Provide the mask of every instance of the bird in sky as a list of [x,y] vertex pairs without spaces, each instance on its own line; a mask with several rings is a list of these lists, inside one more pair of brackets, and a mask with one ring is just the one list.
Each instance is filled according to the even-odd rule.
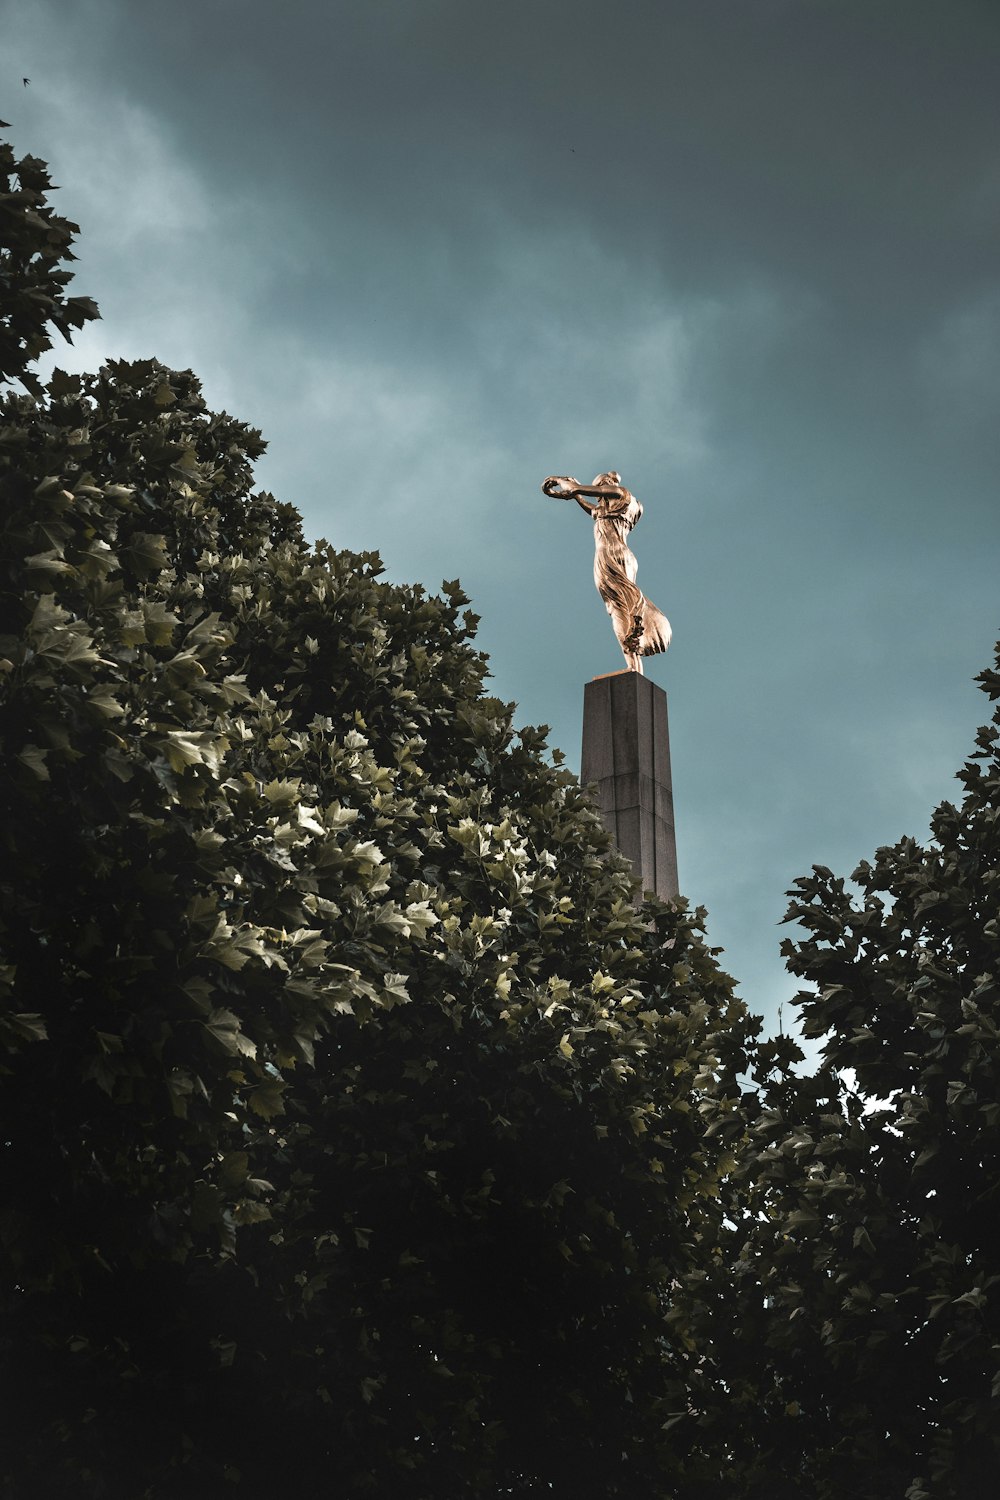
[[26,87],[30,84],[31,80],[27,77],[23,77],[22,82],[24,87]]

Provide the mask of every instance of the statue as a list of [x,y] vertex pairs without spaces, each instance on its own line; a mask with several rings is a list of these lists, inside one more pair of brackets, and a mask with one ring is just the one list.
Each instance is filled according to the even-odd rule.
[[[549,477],[542,484],[543,493],[553,498],[574,499],[594,520],[595,549],[594,572],[595,584],[607,609],[629,670],[643,674],[642,657],[664,652],[671,640],[671,628],[667,619],[642,593],[636,585],[637,561],[627,543],[627,537],[644,512],[642,505],[622,484],[618,473],[611,471],[597,475],[591,486],[582,486],[572,477]],[[596,504],[583,497],[595,497]]]

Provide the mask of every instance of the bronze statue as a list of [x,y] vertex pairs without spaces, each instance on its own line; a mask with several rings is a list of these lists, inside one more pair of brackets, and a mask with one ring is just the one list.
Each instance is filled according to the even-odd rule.
[[[553,498],[574,499],[594,520],[595,548],[594,581],[607,609],[629,670],[643,674],[642,657],[664,652],[671,640],[671,628],[667,619],[642,593],[636,585],[637,561],[627,543],[627,537],[644,512],[642,505],[622,484],[618,473],[610,471],[597,475],[592,485],[582,486],[572,477],[549,477],[542,484],[543,493]],[[594,497],[597,503],[591,503],[586,496]]]

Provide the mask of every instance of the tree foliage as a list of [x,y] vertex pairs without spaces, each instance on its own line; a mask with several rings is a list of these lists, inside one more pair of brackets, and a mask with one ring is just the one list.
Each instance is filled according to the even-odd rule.
[[71,332],[98,316],[96,305],[86,297],[67,297],[65,289],[73,277],[66,264],[74,259],[71,248],[78,226],[56,214],[47,198],[52,186],[44,161],[28,156],[17,159],[9,142],[0,141],[0,381],[19,380],[28,390],[39,391],[38,380],[30,366],[51,346],[50,327],[69,339]]
[[[812,987],[798,996],[805,1036],[821,1041],[821,1065],[812,1077],[795,1077],[795,1044],[777,1044],[759,1055],[762,1101],[740,1169],[744,1193],[734,1270],[748,1316],[730,1342],[731,1369],[743,1371],[745,1409],[760,1415],[750,1426],[761,1494],[775,1494],[779,1474],[793,1494],[872,1497],[985,1496],[995,1493],[1000,1407],[1000,1257],[996,1230],[998,1205],[1000,948],[1000,714],[995,714],[960,776],[964,800],[937,808],[926,847],[905,838],[853,872],[854,893],[825,866],[797,882],[788,915],[806,934],[783,945],[790,969]],[[1000,672],[990,669],[978,680],[991,699],[1000,698]]]
[[39,200],[45,173],[21,166],[35,196],[13,204],[45,241],[14,260],[9,373],[28,387],[0,404],[0,487],[7,521],[0,553],[0,730],[3,756],[0,1062],[4,1072],[3,1360],[19,1374],[6,1411],[22,1440],[0,1463],[11,1492],[57,1496],[262,1494],[292,1476],[296,1494],[429,1494],[632,1492],[700,1468],[700,1359],[676,1293],[685,1271],[716,1237],[739,1090],[732,1071],[746,1015],[685,907],[633,909],[630,881],[575,780],[547,758],[541,731],[513,732],[510,709],[484,692],[486,668],[457,582],[437,596],[380,581],[378,558],[305,545],[295,511],[252,489],[259,434],[205,405],[195,376],[146,361],[37,383],[26,365],[71,313],[22,289],[63,286],[70,231]]

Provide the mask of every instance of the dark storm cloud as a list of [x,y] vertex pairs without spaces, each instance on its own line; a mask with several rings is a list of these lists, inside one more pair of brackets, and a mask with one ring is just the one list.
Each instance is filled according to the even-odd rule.
[[[828,291],[890,319],[909,294],[940,300],[950,282],[992,278],[996,267],[983,228],[996,171],[995,65],[1000,23],[992,7],[912,3],[715,3],[605,5],[569,3],[343,5],[208,2],[184,19],[167,8],[98,7],[122,84],[141,77],[141,93],[214,176],[258,182],[260,211],[292,236],[305,216],[313,225],[362,213],[387,233],[374,260],[393,259],[408,238],[418,263],[426,246],[452,237],[489,259],[493,203],[517,226],[558,224],[561,215],[604,238],[627,239],[634,254],[665,264],[675,284],[698,288],[754,268]],[[474,258],[466,270],[473,283],[485,267]],[[343,188],[344,198],[330,202],[331,182]]]
[[[560,375],[566,407],[585,405],[602,346],[629,317],[629,290],[671,305],[770,298],[782,330],[741,328],[738,312],[700,347],[689,390],[706,389],[719,427],[757,463],[780,443],[782,468],[876,461],[883,448],[923,469],[935,456],[918,450],[952,367],[967,360],[991,294],[996,328],[997,107],[993,82],[1000,28],[985,7],[814,3],[590,5],[530,4],[203,5],[187,26],[166,10],[111,8],[103,38],[120,57],[119,78],[142,77],[141,97],[218,192],[248,195],[244,250],[274,266],[265,291],[268,316],[349,358],[464,365],[489,405],[522,424],[538,406],[532,380],[514,381],[519,351],[494,346],[524,340],[523,369],[535,359]],[[842,483],[835,514],[850,525],[869,507],[865,484]],[[883,492],[877,516],[885,527],[906,522],[912,507]]]
[[358,549],[381,547],[394,577],[462,577],[480,612],[498,689],[577,759],[581,679],[618,666],[614,642],[589,580],[591,542],[583,517],[538,495],[543,474],[619,468],[648,508],[636,540],[641,582],[675,622],[675,646],[651,671],[670,691],[682,885],[711,909],[712,931],[755,1006],[769,1008],[793,986],[780,973],[773,930],[786,884],[816,859],[846,872],[877,843],[922,830],[984,715],[968,678],[985,664],[996,627],[1000,154],[996,80],[1000,15],[994,4],[903,0],[655,0],[607,6],[562,0],[287,3],[209,0],[171,6],[9,0],[1,7],[17,89],[17,144],[50,158],[83,230],[79,290],[98,296],[106,321],[61,362],[153,353],[203,373],[211,399],[262,425],[272,445],[261,479],[303,508],[309,530]]

